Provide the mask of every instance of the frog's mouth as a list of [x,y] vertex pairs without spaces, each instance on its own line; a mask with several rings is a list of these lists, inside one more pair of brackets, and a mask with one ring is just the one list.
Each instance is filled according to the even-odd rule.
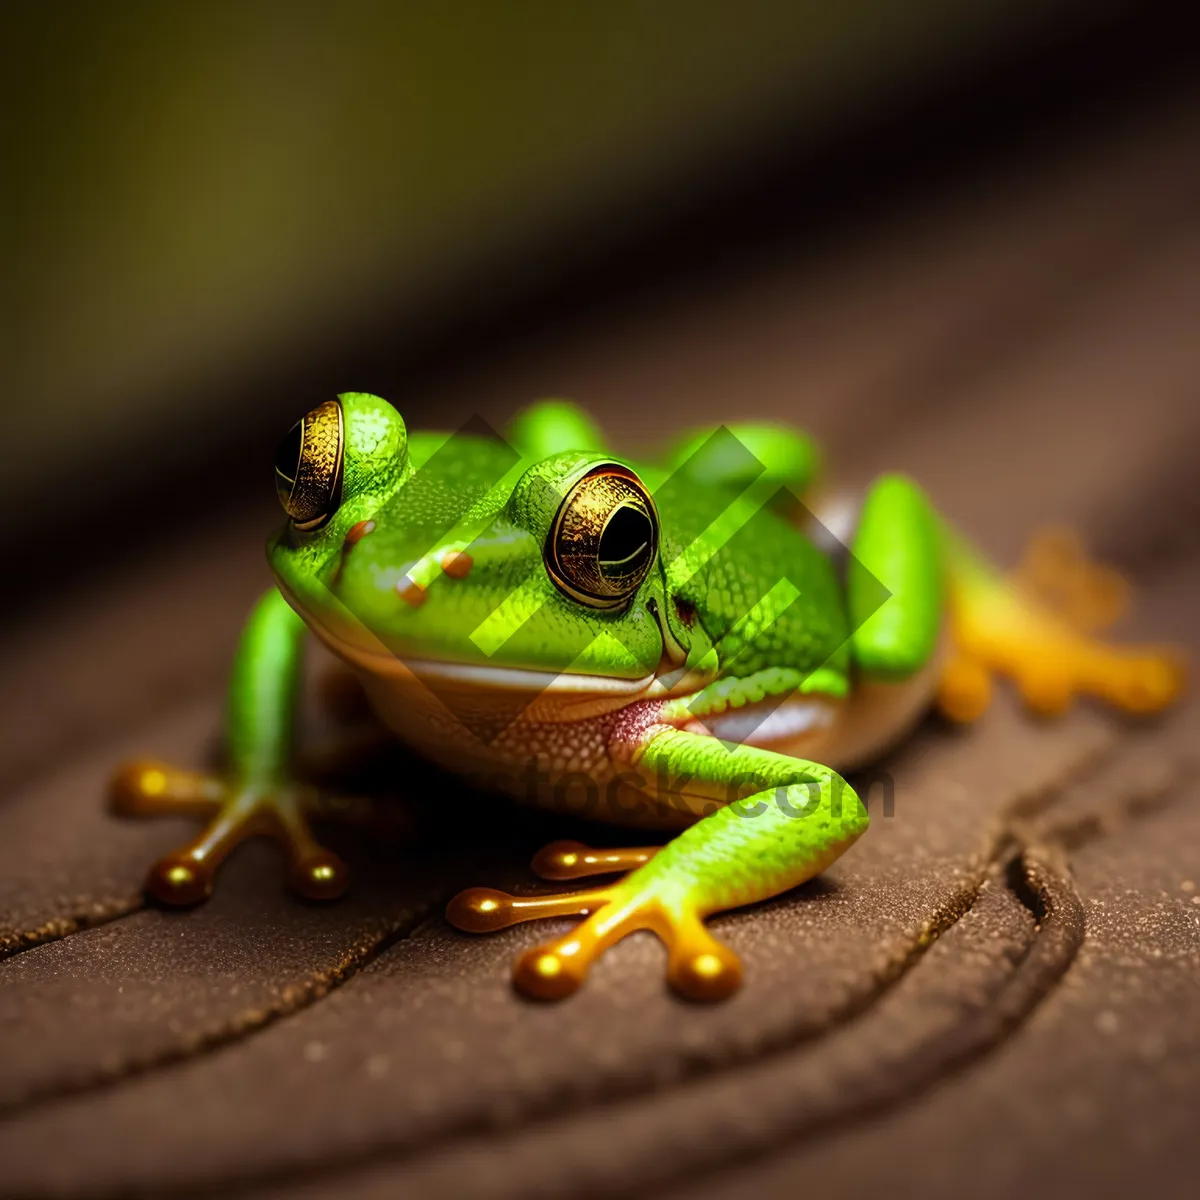
[[367,679],[400,687],[422,685],[445,699],[449,695],[491,697],[501,704],[517,702],[538,720],[579,720],[647,699],[664,699],[693,692],[708,681],[682,671],[681,664],[685,652],[653,609],[663,636],[663,654],[654,671],[634,678],[420,658],[395,653],[358,621],[338,620],[338,615],[310,610],[282,578],[275,581],[282,594],[326,647]]

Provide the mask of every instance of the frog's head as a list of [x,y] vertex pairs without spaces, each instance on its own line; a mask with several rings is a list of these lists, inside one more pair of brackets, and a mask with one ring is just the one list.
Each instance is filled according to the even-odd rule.
[[686,655],[686,633],[667,603],[658,514],[648,486],[628,465],[601,453],[574,450],[531,461],[484,431],[409,438],[398,412],[377,397],[347,393],[314,409],[284,438],[275,471],[288,524],[271,542],[268,554],[280,588],[309,624],[336,651],[373,675],[420,671],[493,689],[544,690],[556,676],[558,689],[631,695],[647,687],[662,663],[679,664]]

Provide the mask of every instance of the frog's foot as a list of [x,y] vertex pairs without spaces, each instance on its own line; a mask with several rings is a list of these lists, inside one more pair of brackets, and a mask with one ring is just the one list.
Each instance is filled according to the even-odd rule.
[[[699,910],[676,897],[669,904],[653,889],[635,886],[635,876],[611,886],[537,897],[515,897],[492,889],[474,888],[461,893],[450,902],[446,918],[458,928],[468,932],[492,932],[527,920],[580,914],[586,919],[568,934],[548,944],[528,951],[518,960],[513,975],[515,987],[535,999],[562,1000],[582,985],[592,964],[611,945],[633,932],[649,929],[663,941],[668,951],[668,981],[678,993],[692,1000],[719,1000],[728,996],[739,987],[743,973],[737,956],[708,933]],[[603,870],[622,869],[606,865]]]
[[170,905],[191,905],[209,897],[220,862],[242,841],[256,835],[272,835],[282,842],[288,854],[291,886],[310,899],[333,899],[343,893],[349,880],[347,867],[338,856],[320,846],[309,829],[308,816],[321,803],[315,790],[297,785],[282,785],[271,789],[237,786],[214,775],[180,770],[155,762],[134,762],[119,769],[110,783],[110,799],[112,810],[127,816],[168,815],[194,815],[209,819],[203,834],[158,861],[150,870],[145,887],[155,899]]
[[[1116,616],[1127,600],[1128,587],[1115,573],[1086,561],[1075,539],[1058,533],[1040,541],[1032,556],[1034,580],[1031,584],[1027,565],[1018,581],[1005,579],[979,562],[963,560],[952,563],[949,582],[952,646],[941,673],[938,705],[949,718],[966,722],[980,717],[990,702],[994,674],[1012,677],[1027,707],[1049,716],[1066,710],[1077,695],[1092,695],[1132,714],[1147,714],[1160,710],[1180,695],[1186,670],[1182,656],[1166,646],[1110,646],[1088,632]],[[1043,598],[1052,579],[1059,599],[1051,605]]]
[[1032,538],[1019,566],[1011,578],[1017,586],[1082,632],[1093,633],[1108,628],[1129,610],[1133,589],[1116,569],[1090,559],[1080,537],[1068,528],[1055,527],[1041,531]]

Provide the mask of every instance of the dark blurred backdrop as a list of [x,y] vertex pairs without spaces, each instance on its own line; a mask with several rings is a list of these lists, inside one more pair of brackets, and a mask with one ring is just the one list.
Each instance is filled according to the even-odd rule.
[[[433,412],[445,379],[522,339],[556,337],[567,323],[631,303],[648,289],[715,287],[748,256],[764,259],[807,239],[815,252],[865,219],[878,223],[914,189],[970,184],[1069,126],[1082,128],[1113,100],[1177,84],[1191,69],[1185,10],[1165,6],[1047,0],[915,0],[912,4],[791,2],[411,5],[384,2],[62,3],[6,5],[2,34],[4,115],[2,390],[6,408],[4,504],[11,562],[37,553],[50,519],[102,519],[115,528],[133,511],[147,524],[203,519],[255,488],[268,495],[272,439],[313,402],[337,389],[379,390],[416,422],[465,417],[473,400],[459,394],[454,411]],[[493,420],[534,397],[516,394],[479,402]],[[689,397],[663,394],[652,401],[686,415]],[[538,390],[572,390],[571,379],[547,378]]]

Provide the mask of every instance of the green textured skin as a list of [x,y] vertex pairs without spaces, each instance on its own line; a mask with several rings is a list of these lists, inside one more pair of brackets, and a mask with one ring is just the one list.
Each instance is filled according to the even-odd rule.
[[669,729],[652,736],[634,758],[643,769],[665,769],[729,788],[746,797],[720,807],[680,835],[626,881],[630,892],[646,890],[681,913],[693,909],[704,915],[778,894],[818,874],[865,832],[869,818],[857,794],[828,767],[747,746],[730,747],[710,737]]
[[379,398],[364,393],[342,393],[339,397],[345,416],[345,449],[341,504],[330,520],[317,534],[299,534],[290,525],[270,540],[267,553],[273,562],[280,549],[285,547],[292,580],[306,585],[317,579],[327,584],[338,563],[330,548],[342,545],[348,530],[355,524],[370,517],[413,473],[408,436],[403,420],[393,407]]
[[[666,467],[629,463],[653,492],[659,515],[659,557],[627,606],[611,612],[589,608],[558,590],[545,569],[542,549],[561,497],[588,466],[613,460],[588,417],[561,401],[533,409],[513,423],[513,445],[472,434],[407,434],[398,414],[375,396],[343,395],[346,452],[342,504],[321,530],[302,534],[289,525],[268,544],[270,563],[288,599],[308,620],[354,622],[398,656],[636,679],[660,669],[667,643],[659,620],[705,686],[690,713],[719,711],[797,689],[842,696],[852,689],[850,632],[855,606],[870,608],[870,591],[851,578],[848,597],[832,563],[790,520],[793,496],[810,482],[818,457],[804,436],[760,426],[734,428],[735,441],[694,434]],[[851,789],[829,768],[759,749],[728,746],[710,737],[659,726],[630,752],[639,769],[689,775],[706,796],[755,779],[757,791],[739,804],[720,804],[629,879],[678,907],[710,912],[774,895],[820,872],[866,830],[867,814]],[[916,486],[892,476],[871,491],[855,549],[894,596],[852,641],[859,665],[892,678],[917,670],[928,659],[942,614],[935,519]],[[292,701],[298,678],[300,623],[274,592],[253,613],[238,651],[230,697],[230,745],[236,770],[274,778],[285,773]],[[447,549],[467,553],[472,560],[467,580],[450,578],[438,565]],[[365,519],[375,523],[370,535],[348,546],[346,531]],[[425,589],[416,605],[403,598],[406,577]]]

